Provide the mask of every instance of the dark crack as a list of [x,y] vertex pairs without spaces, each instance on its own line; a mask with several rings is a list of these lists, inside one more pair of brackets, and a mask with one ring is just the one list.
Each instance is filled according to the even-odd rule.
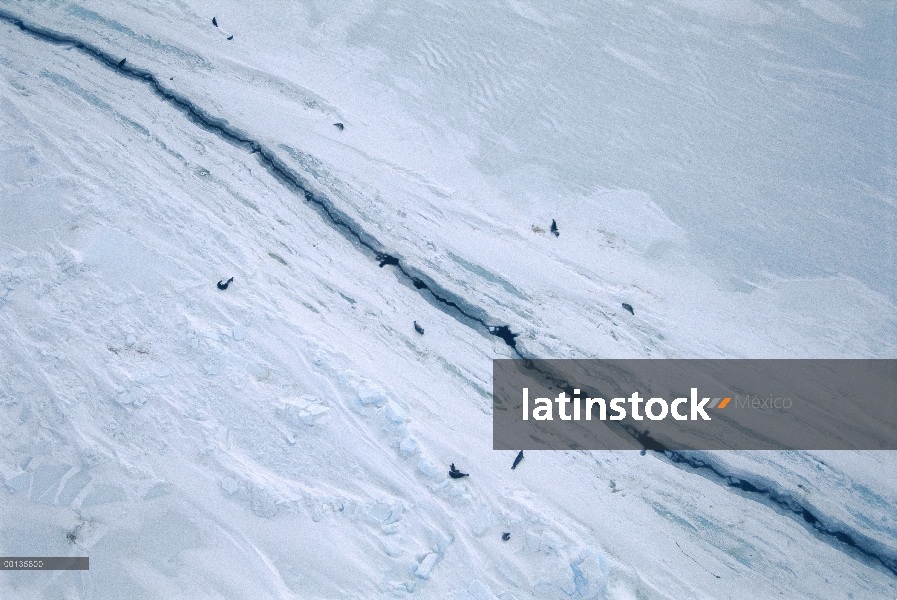
[[[184,96],[163,85],[154,74],[75,37],[32,24],[0,8],[0,18],[37,38],[50,43],[73,46],[122,76],[145,82],[161,98],[184,113],[193,123],[235,145],[249,150],[266,169],[281,182],[313,204],[326,219],[355,245],[375,259],[381,267],[394,265],[399,275],[438,306],[468,325],[480,328],[504,341],[518,357],[527,361],[528,365],[558,387],[572,394],[572,385],[548,371],[539,368],[517,347],[516,336],[507,325],[491,325],[484,311],[467,303],[439,286],[429,277],[402,262],[398,257],[386,251],[378,241],[333,205],[329,199],[313,191],[300,175],[289,167],[270,149],[222,119],[207,113]],[[632,437],[644,449],[659,453],[675,465],[695,472],[717,483],[737,490],[746,496],[774,507],[798,521],[821,538],[829,540],[832,545],[882,567],[897,577],[897,562],[892,549],[858,532],[828,524],[829,520],[793,496],[724,472],[718,466],[684,452],[670,450],[645,432],[628,425],[621,425],[621,432]]]
[[[651,450],[678,467],[696,473],[715,483],[737,491],[742,496],[774,508],[796,521],[829,545],[845,553],[897,577],[897,551],[890,547],[843,524],[838,524],[788,492],[776,490],[766,484],[727,473],[719,466],[701,458],[697,452],[671,450],[660,441],[651,436],[649,430],[641,430],[630,424],[613,422],[604,423],[619,435],[632,438],[641,449],[642,455]],[[524,367],[537,373],[554,387],[565,392],[570,397],[575,396],[573,386],[563,378],[541,365],[540,361],[525,359]]]
[[640,432],[629,426],[630,433],[646,449],[660,454],[675,465],[696,473],[718,484],[738,491],[741,495],[775,508],[793,519],[835,548],[863,559],[873,565],[882,567],[892,575],[897,576],[897,552],[884,544],[844,525],[836,524],[788,492],[773,489],[765,484],[727,473],[719,466],[699,457],[696,453],[670,450],[646,432]]
[[518,357],[525,358],[516,345],[515,336],[506,325],[491,325],[486,311],[470,305],[412,267],[404,265],[398,257],[386,251],[379,242],[333,204],[328,198],[314,191],[300,175],[284,163],[272,150],[221,118],[213,116],[179,93],[165,86],[151,71],[135,66],[124,58],[115,56],[96,46],[69,35],[32,24],[0,8],[0,18],[37,38],[50,43],[75,47],[121,76],[144,82],[162,99],[182,112],[195,124],[230,143],[248,150],[280,182],[312,203],[329,222],[355,245],[375,259],[381,268],[388,265],[395,266],[398,274],[441,309],[457,318],[466,325],[481,329],[505,341]]

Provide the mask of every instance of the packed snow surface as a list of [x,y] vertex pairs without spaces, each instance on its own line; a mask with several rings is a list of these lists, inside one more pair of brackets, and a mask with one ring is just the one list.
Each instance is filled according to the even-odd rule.
[[[897,458],[887,452],[701,452],[685,463],[653,452],[531,452],[511,471],[516,453],[492,451],[491,359],[521,355],[548,358],[897,358],[897,58],[894,2],[691,0],[640,2],[201,2],[0,1],[0,554],[6,556],[90,556],[89,572],[0,572],[1,598],[437,598],[472,599],[895,598],[897,594]],[[486,328],[504,325],[516,334],[516,351]],[[451,462],[470,477],[449,478]]]

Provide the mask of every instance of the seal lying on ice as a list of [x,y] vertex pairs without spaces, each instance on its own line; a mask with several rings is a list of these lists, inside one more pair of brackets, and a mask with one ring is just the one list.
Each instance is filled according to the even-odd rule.
[[399,261],[397,258],[385,253],[377,253],[376,260],[379,261],[379,267],[383,268],[382,267],[386,265],[399,265]]
[[460,472],[456,469],[454,464],[452,463],[450,467],[449,476],[454,479],[457,479],[469,476],[469,474]]
[[222,290],[226,290],[231,282],[233,282],[234,278],[232,277],[225,282],[219,281],[217,284],[218,289]]
[[488,330],[490,334],[500,338],[513,348],[516,348],[516,341],[515,339],[519,334],[512,333],[507,325],[500,325],[502,326],[489,327]]

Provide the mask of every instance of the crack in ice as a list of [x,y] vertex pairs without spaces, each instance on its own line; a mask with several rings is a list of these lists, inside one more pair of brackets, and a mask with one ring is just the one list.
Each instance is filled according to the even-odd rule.
[[184,96],[163,85],[151,71],[138,67],[94,45],[72,36],[30,23],[0,8],[0,18],[33,36],[53,44],[70,44],[123,76],[147,83],[157,95],[186,114],[195,124],[235,145],[249,149],[276,179],[302,194],[308,202],[314,204],[339,231],[372,255],[382,266],[391,264],[421,293],[427,292],[438,305],[467,325],[476,324],[486,329],[488,333],[502,339],[521,358],[526,358],[517,347],[514,334],[507,325],[490,326],[486,313],[479,308],[469,305],[411,267],[402,264],[399,258],[385,251],[379,242],[338,209],[326,197],[312,191],[299,174],[286,165],[272,150],[231,125],[224,119],[212,116]]
[[802,503],[789,492],[779,491],[760,483],[756,483],[742,477],[728,474],[718,466],[682,451],[675,451],[667,449],[659,442],[649,437],[647,432],[641,433],[631,428],[631,432],[645,448],[661,454],[678,467],[693,471],[722,486],[739,490],[752,499],[780,510],[808,529],[831,541],[826,540],[829,545],[841,551],[851,551],[874,563],[878,563],[893,575],[897,577],[897,552],[884,544],[844,525],[831,524],[835,519],[828,518]]
[[[718,466],[684,451],[671,450],[662,443],[650,436],[649,431],[640,430],[630,424],[608,422],[604,423],[619,434],[631,437],[643,448],[642,452],[649,450],[661,454],[676,467],[698,473],[714,483],[741,491],[747,498],[777,508],[808,529],[816,533],[833,548],[846,553],[852,552],[873,563],[878,563],[892,575],[897,576],[897,550],[844,525],[833,524],[835,519],[827,517],[801,502],[790,493],[772,489],[767,485],[727,473]],[[539,367],[535,361],[525,359],[524,367],[535,372],[570,396],[575,395],[573,386],[567,381],[547,369]]]
[[[434,301],[455,318],[468,325],[476,324],[486,329],[489,334],[500,338],[522,359],[549,381],[572,393],[572,388],[566,381],[534,365],[516,343],[516,334],[506,325],[490,326],[486,312],[469,304],[436,284],[433,280],[384,250],[381,244],[338,209],[325,197],[310,190],[300,175],[291,169],[270,149],[220,118],[214,117],[180,94],[164,86],[153,73],[118,58],[98,47],[72,36],[32,24],[0,8],[0,18],[33,36],[53,44],[70,44],[124,76],[146,82],[160,97],[186,114],[191,121],[231,143],[249,149],[278,180],[299,192],[329,220],[335,228],[373,256],[382,266],[391,265],[422,294],[426,291]],[[780,492],[742,478],[727,474],[717,466],[683,452],[670,450],[644,432],[629,425],[620,425],[621,432],[632,437],[645,449],[660,453],[678,467],[692,470],[721,485],[737,489],[781,510],[821,536],[832,539],[830,545],[843,551],[845,546],[870,561],[877,562],[897,577],[897,556],[889,556],[893,550],[861,533],[825,524],[829,520],[815,512],[788,493]]]

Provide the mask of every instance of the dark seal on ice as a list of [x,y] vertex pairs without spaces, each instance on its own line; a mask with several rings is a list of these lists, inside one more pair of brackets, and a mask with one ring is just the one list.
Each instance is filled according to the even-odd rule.
[[454,479],[457,479],[470,476],[466,473],[463,473],[456,469],[454,464],[452,463],[450,467],[449,476]]
[[510,533],[508,532],[504,532],[502,535],[502,540],[505,541],[509,541],[510,537]]
[[339,122],[332,124],[340,130],[342,131],[344,128],[344,124],[340,122]]
[[631,305],[627,303],[622,303],[622,308],[623,308],[628,311],[633,315],[634,315],[634,311]]
[[376,260],[379,261],[379,267],[383,268],[382,267],[386,265],[399,265],[399,261],[397,258],[385,253],[378,253],[376,256]]
[[524,458],[523,451],[521,450],[518,454],[513,462],[511,469],[514,470]]
[[126,58],[123,58],[117,65],[118,68],[122,68],[126,62]]
[[559,237],[559,231],[555,220],[553,218],[550,230],[556,237]]
[[218,27],[218,25],[217,21],[215,17],[213,17],[212,22],[212,24],[216,27]]
[[424,330],[415,320],[414,323],[414,328],[416,332],[422,335],[424,334]]
[[501,325],[503,326],[491,327],[488,328],[490,334],[499,337],[505,341],[507,345],[511,346],[512,348],[516,348],[516,343],[515,339],[519,334],[512,333],[507,325]]
[[231,35],[228,38],[227,36],[227,40],[233,40],[233,37],[235,36]]
[[231,282],[233,282],[234,278],[232,276],[231,278],[226,281],[227,282],[219,281],[217,284],[218,289],[221,290],[226,290]]

